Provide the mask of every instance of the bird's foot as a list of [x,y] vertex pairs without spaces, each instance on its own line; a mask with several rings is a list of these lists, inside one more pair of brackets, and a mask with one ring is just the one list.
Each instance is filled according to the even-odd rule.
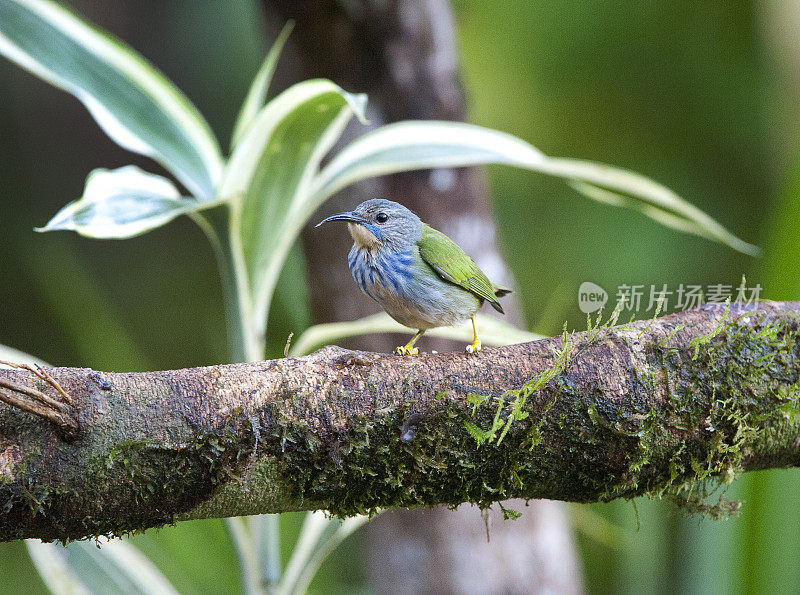
[[476,338],[471,344],[467,345],[465,349],[467,353],[474,354],[481,350],[482,346],[480,339]]
[[416,355],[419,353],[419,349],[408,345],[403,346],[398,346],[395,350],[395,354],[400,356],[411,355]]

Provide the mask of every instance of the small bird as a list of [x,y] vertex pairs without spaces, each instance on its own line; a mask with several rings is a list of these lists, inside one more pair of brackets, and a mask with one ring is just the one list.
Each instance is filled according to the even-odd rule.
[[447,236],[424,223],[411,211],[398,203],[383,199],[372,199],[361,203],[355,210],[330,216],[315,226],[334,221],[346,221],[354,243],[347,258],[354,279],[364,293],[379,303],[390,316],[398,322],[417,331],[409,342],[394,351],[399,355],[417,355],[415,343],[428,329],[441,326],[452,326],[468,319],[472,320],[474,339],[466,348],[467,353],[476,353],[482,348],[474,317],[485,300],[500,313],[504,313],[498,299],[512,290],[491,282],[472,259]]

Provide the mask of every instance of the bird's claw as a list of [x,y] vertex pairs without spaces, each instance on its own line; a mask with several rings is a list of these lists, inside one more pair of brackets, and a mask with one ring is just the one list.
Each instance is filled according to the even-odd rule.
[[417,355],[419,352],[418,348],[411,347],[407,346],[398,346],[395,350],[395,354],[400,356],[411,355]]
[[482,346],[481,341],[477,339],[471,343],[471,344],[467,345],[465,349],[467,353],[474,354],[481,350]]

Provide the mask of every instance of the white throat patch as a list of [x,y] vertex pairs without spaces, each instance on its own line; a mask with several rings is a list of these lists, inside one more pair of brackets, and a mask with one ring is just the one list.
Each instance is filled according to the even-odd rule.
[[348,223],[348,229],[355,243],[360,249],[364,249],[370,251],[374,251],[382,245],[381,241],[377,239],[375,235],[362,225],[357,223]]

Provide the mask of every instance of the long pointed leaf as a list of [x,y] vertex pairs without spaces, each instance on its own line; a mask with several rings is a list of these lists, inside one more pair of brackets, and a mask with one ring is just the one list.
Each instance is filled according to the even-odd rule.
[[181,197],[176,187],[166,178],[147,173],[134,166],[127,166],[114,170],[97,169],[89,174],[83,196],[65,207],[44,227],[38,231],[73,230],[87,237],[107,239],[130,238],[165,224],[180,215],[211,204]]
[[274,99],[260,112],[234,152],[225,170],[218,197],[231,201],[231,237],[241,244],[236,246],[249,283],[254,332],[260,335],[264,331],[269,301],[286,255],[310,213],[307,207],[310,183],[318,169],[319,163],[339,136],[353,113],[362,118],[366,97],[351,95],[327,80],[310,80],[293,86]]
[[592,162],[547,157],[529,144],[513,136],[469,124],[431,121],[408,121],[384,126],[362,136],[343,149],[320,173],[313,187],[313,202],[317,207],[328,197],[345,186],[366,178],[416,169],[466,166],[486,163],[511,165],[565,178],[590,198],[633,208],[665,225],[723,243],[739,251],[752,255],[759,253],[757,248],[739,239],[710,217],[665,187],[645,177],[623,169]]
[[295,24],[291,21],[286,24],[273,44],[253,81],[239,113],[233,130],[231,142],[231,150],[233,151],[265,103],[268,91],[277,63],[283,48]]
[[[414,331],[396,322],[384,313],[378,313],[354,321],[318,324],[307,329],[293,345],[290,352],[292,356],[306,355],[319,348],[350,337],[376,333],[394,333],[413,334]],[[543,338],[542,336],[519,329],[497,318],[478,314],[477,324],[483,344],[499,346],[532,341]],[[429,330],[425,335],[468,342],[472,340],[472,329],[469,322],[456,327],[440,327]]]
[[161,73],[126,45],[92,26],[61,6],[48,0],[0,0],[0,52],[35,75],[72,94],[85,104],[97,122],[112,139],[124,148],[153,158],[162,164],[199,198],[211,199],[222,167],[222,160],[218,144],[207,123],[188,99]]
[[0,360],[18,364],[22,364],[37,365],[45,367],[50,366],[46,362],[34,356],[11,347],[0,344]]
[[353,183],[366,178],[417,169],[466,166],[490,163],[495,163],[532,168],[545,162],[545,155],[529,144],[509,134],[464,123],[432,121],[408,121],[380,127],[358,138],[340,151],[320,173],[314,184],[313,191],[318,204],[337,191]]
[[[626,185],[631,193],[627,195],[622,192],[615,192],[594,184],[582,181],[571,181],[570,185],[589,198],[615,206],[630,208],[638,211],[665,226],[712,240],[721,242],[743,253],[753,256],[760,256],[761,248],[741,240],[699,209],[681,199],[664,186],[649,187],[652,182],[633,173],[622,170],[616,170],[630,177],[626,182],[619,180],[621,191]],[[554,160],[550,164],[554,171],[567,165],[569,171],[574,171],[576,163],[589,168],[597,167],[597,164],[574,162],[567,164],[570,160]],[[642,187],[647,187],[654,202],[658,202],[660,206],[655,206],[638,198],[635,194]]]

